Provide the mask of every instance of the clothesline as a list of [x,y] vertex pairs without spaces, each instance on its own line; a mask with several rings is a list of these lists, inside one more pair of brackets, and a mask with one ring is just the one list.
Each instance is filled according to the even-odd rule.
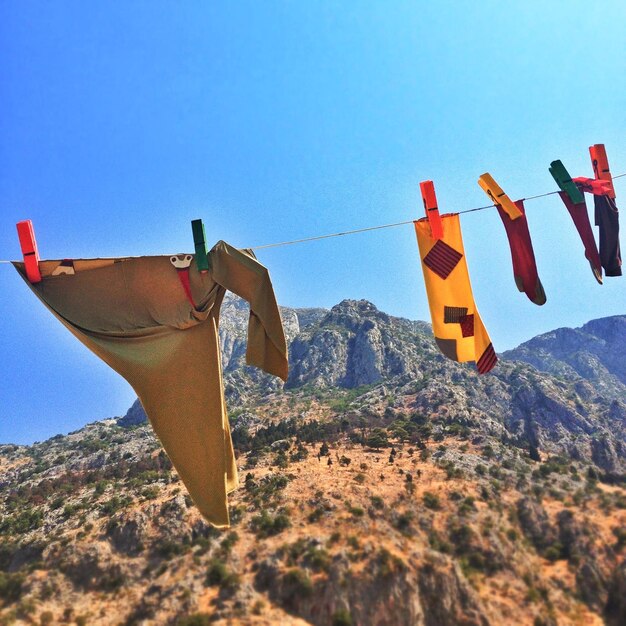
[[[407,220],[395,223],[373,226],[333,233],[286,241],[255,246],[250,247],[249,249],[256,250],[272,248],[319,240],[360,233],[412,224],[415,220]],[[463,214],[481,211],[491,208],[496,208],[493,203],[488,205],[462,210],[455,213]],[[527,197],[521,199],[525,202],[552,195],[556,195],[560,192],[558,190]],[[614,179],[625,177],[626,173],[611,176]],[[0,260],[0,263],[11,263],[14,261],[6,260]],[[129,256],[124,258],[137,258]]]
[[[335,233],[299,239],[295,240],[255,246],[249,249],[256,250],[283,246],[341,236],[395,227],[404,225],[413,224],[415,220],[406,220],[406,221],[351,230]],[[491,208],[495,208],[495,204],[491,204],[483,206],[459,211],[455,213],[462,214],[480,211]],[[525,202],[552,195],[556,195],[560,191],[553,191],[520,199]],[[626,173],[612,176],[613,179],[624,177]]]

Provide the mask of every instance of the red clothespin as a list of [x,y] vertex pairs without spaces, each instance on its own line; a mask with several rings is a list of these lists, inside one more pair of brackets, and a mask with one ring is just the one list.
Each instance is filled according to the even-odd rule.
[[606,195],[613,199],[616,197],[605,148],[604,144],[595,144],[589,147],[590,155],[595,178],[579,177],[572,180],[581,186],[584,191],[597,195]]
[[441,219],[438,208],[436,196],[433,182],[429,180],[420,182],[420,188],[426,215],[428,219],[431,231],[432,238],[437,239],[443,239],[443,229]]
[[21,250],[23,255],[26,274],[29,281],[34,284],[35,283],[41,282],[42,278],[39,267],[39,255],[33,227],[31,220],[25,220],[16,223]]
[[612,191],[612,184],[606,180],[587,178],[589,177],[578,177],[571,180],[578,185],[582,191],[595,195],[610,195]]
[[595,144],[589,148],[590,155],[594,172],[595,178],[600,180],[607,181],[610,187],[610,191],[607,195],[613,199],[616,197],[613,184],[612,175],[611,175],[605,148],[604,144]]

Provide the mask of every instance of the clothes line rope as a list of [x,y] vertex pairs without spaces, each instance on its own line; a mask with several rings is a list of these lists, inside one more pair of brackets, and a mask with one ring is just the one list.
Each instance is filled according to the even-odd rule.
[[[333,233],[280,242],[249,247],[252,250],[259,250],[285,246],[343,236],[384,229],[412,224],[415,220],[412,219],[395,223],[373,226]],[[496,207],[493,203],[488,205],[462,210],[455,213],[462,214],[476,212]],[[560,191],[553,191],[520,199],[525,202],[552,195],[556,195]],[[618,175],[613,175],[612,178],[615,179],[626,177],[626,172]],[[0,260],[0,263],[11,263],[14,261],[8,260]],[[123,258],[138,258],[136,257],[128,256]]]
[[[353,234],[389,228],[411,224],[416,220],[408,220],[395,223],[362,228],[335,233],[316,236],[289,241],[275,243],[256,246],[251,247],[252,250],[257,250],[283,246],[306,242],[319,240]],[[495,208],[495,204],[490,204],[484,206],[458,211],[455,213],[462,214],[476,212],[491,208]],[[524,202],[552,195],[556,195],[560,191],[554,191],[527,197],[520,199]],[[613,179],[625,177],[626,173],[612,176]]]

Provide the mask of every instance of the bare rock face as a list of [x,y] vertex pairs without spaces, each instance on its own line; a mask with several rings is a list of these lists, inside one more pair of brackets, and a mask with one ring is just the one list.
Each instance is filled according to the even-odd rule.
[[379,626],[489,626],[489,621],[478,597],[454,562],[448,556],[429,550],[412,557],[412,567],[398,557],[382,550],[372,556],[367,568],[359,576],[350,570],[348,558],[339,556],[334,559],[326,577],[319,579],[314,583],[302,570],[284,570],[278,559],[266,560],[259,565],[255,581],[257,588],[267,592],[270,598],[291,613],[317,626],[333,623],[333,617],[342,611],[350,615],[353,623]]
[[130,556],[136,555],[143,551],[149,522],[147,516],[143,513],[139,511],[123,512],[110,519],[106,528],[106,534],[117,551]]
[[63,572],[76,588],[86,591],[111,591],[119,588],[124,584],[128,573],[124,564],[112,554],[109,544],[99,542],[86,547],[77,548],[71,545],[64,548],[63,553],[60,557],[59,569]]
[[529,497],[524,497],[517,502],[517,513],[521,527],[527,537],[538,550],[542,551],[553,545],[557,537],[556,531],[550,523],[547,513],[541,503]]
[[476,594],[460,571],[457,565],[448,558],[438,553],[428,552],[425,561],[420,570],[419,587],[423,600],[425,619],[423,623],[427,626],[489,626],[489,621]]
[[602,611],[607,604],[608,596],[607,588],[609,583],[597,562],[590,559],[585,559],[576,573],[576,582],[578,591],[583,601],[592,608],[598,611]]
[[368,320],[360,326],[352,341],[351,350],[351,366],[348,371],[345,382],[347,387],[354,387],[376,383],[383,378],[384,365],[384,353],[382,333],[373,321]]
[[609,626],[619,626],[626,623],[626,558],[615,570],[612,579],[605,611],[606,621]]
[[143,407],[137,398],[134,403],[123,417],[118,420],[118,424],[123,427],[130,427],[139,425],[146,422],[147,418]]
[[626,347],[626,316],[622,315],[593,320],[577,329],[562,328],[538,336],[505,353],[504,357],[511,360],[525,361],[541,371],[564,377],[579,377],[592,381],[596,392],[610,398],[624,397],[626,382],[626,361],[623,357]]
[[319,329],[310,339],[296,339],[290,346],[290,370],[288,386],[293,387],[307,383],[321,387],[336,386],[344,376],[347,369],[348,357],[347,342],[344,335],[341,331],[329,328]]
[[290,358],[290,375],[287,387],[296,387],[306,384],[328,387],[335,386],[350,388],[376,383],[386,378],[420,372],[420,355],[425,351],[434,352],[434,347],[424,334],[426,325],[390,316],[381,312],[372,304],[366,301],[345,300],[333,308],[317,323],[309,326],[291,343]]
[[605,435],[593,439],[591,443],[592,457],[593,462],[599,467],[608,472],[616,471],[620,466],[620,458],[615,447],[619,447],[619,442],[615,442]]

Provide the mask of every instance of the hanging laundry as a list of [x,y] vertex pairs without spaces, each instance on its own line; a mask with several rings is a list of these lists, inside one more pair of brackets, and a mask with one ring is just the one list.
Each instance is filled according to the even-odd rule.
[[607,277],[614,277],[622,275],[621,264],[622,266],[621,254],[619,240],[619,212],[614,199],[608,194],[604,195],[594,195],[595,223],[599,228],[599,254],[603,268]]
[[515,283],[519,291],[525,293],[532,302],[538,305],[543,305],[546,301],[546,295],[538,275],[535,258],[524,208],[523,201],[519,200],[513,203],[522,215],[513,218],[500,204],[495,204],[506,231],[511,253]]
[[474,301],[465,256],[458,214],[440,215],[443,233],[441,240],[433,238],[428,220],[424,218],[414,222],[426,288],[435,340],[443,354],[452,360],[460,362],[475,361],[479,374],[488,373],[496,365],[497,357],[488,334],[480,317]]
[[571,217],[583,243],[585,251],[585,256],[589,262],[593,274],[598,283],[602,285],[602,267],[600,257],[590,222],[584,195],[580,194],[582,198],[581,202],[574,203],[567,192],[561,191],[559,194]]
[[[218,330],[220,306],[227,288],[250,303],[246,362],[286,380],[288,372],[287,351],[280,315],[267,269],[258,262],[251,251],[239,250],[219,241],[210,252],[210,272],[200,273],[194,263],[188,276],[193,306],[177,274],[178,270],[167,256],[63,261],[39,261],[42,282],[31,284],[26,277],[24,263],[14,263],[15,267],[36,295],[74,336],[128,381],[136,392],[157,435],[202,515],[211,523],[219,527],[229,526],[229,518],[226,494],[239,485],[223,391]],[[69,275],[65,270],[70,266],[74,270]]]

